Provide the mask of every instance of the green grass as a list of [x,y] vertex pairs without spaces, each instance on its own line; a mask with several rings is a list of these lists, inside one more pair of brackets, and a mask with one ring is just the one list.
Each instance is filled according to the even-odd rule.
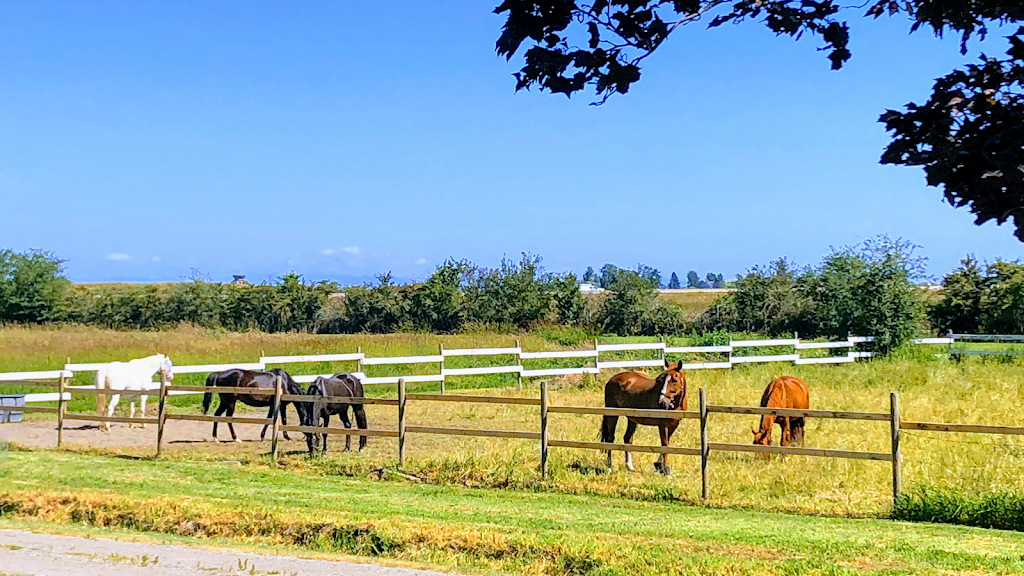
[[694,506],[668,502],[638,502],[600,496],[466,488],[295,473],[263,467],[258,463],[235,468],[209,462],[139,460],[99,455],[51,452],[12,452],[3,463],[2,522],[41,521],[183,536],[211,537],[257,545],[283,545],[296,549],[378,556],[474,572],[546,574],[825,574],[930,574],[961,573],[1012,574],[1024,571],[1024,534],[962,527],[903,523],[875,519],[841,519]]
[[894,505],[892,517],[902,520],[925,522],[938,522],[1009,530],[1024,531],[1024,494],[1001,491],[982,494],[970,493],[962,489],[920,486],[900,496]]

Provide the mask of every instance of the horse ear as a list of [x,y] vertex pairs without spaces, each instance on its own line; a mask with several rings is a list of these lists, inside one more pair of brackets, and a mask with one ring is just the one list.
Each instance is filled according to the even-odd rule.
[[681,372],[683,369],[683,360],[680,359],[677,364],[676,369],[676,370]]
[[670,368],[670,364],[668,360],[666,359],[665,358],[664,363],[665,370],[669,370]]

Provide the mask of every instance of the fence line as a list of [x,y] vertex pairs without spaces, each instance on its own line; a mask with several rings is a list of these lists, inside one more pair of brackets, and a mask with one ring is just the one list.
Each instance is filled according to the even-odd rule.
[[[404,465],[407,434],[431,434],[540,440],[541,473],[545,478],[548,473],[548,455],[551,448],[565,448],[656,453],[666,455],[700,456],[702,497],[707,498],[709,493],[709,456],[712,451],[794,455],[801,456],[885,461],[891,464],[893,498],[897,498],[901,490],[902,456],[900,450],[900,434],[902,430],[913,430],[1006,435],[1024,435],[1024,427],[992,425],[906,421],[901,419],[897,393],[890,393],[890,412],[867,412],[809,409],[798,409],[708,404],[706,389],[699,388],[699,407],[697,411],[617,408],[557,405],[549,403],[547,381],[540,382],[540,398],[417,393],[406,393],[404,377],[398,381],[398,399],[330,397],[284,394],[280,379],[273,390],[219,387],[212,391],[274,396],[270,418],[236,417],[167,413],[166,398],[170,392],[205,391],[205,387],[173,385],[162,379],[159,389],[158,414],[156,418],[133,418],[67,413],[63,399],[56,408],[26,407],[9,407],[10,411],[20,410],[33,413],[56,413],[58,417],[57,447],[62,446],[64,421],[76,420],[106,423],[157,424],[157,455],[161,453],[167,421],[191,421],[264,425],[272,428],[271,455],[276,463],[280,432],[397,438],[399,466]],[[890,426],[890,452],[857,451],[817,447],[752,445],[708,441],[709,417],[714,414],[741,414],[888,422]],[[593,415],[671,420],[696,419],[700,424],[700,447],[639,445],[609,442],[592,442],[569,439],[551,438],[549,426],[551,414]],[[540,430],[510,430],[428,426],[407,423],[407,408],[408,401],[499,404],[538,407]],[[398,424],[395,430],[281,425],[281,403],[300,401],[329,403],[372,404],[396,407],[398,414]],[[0,375],[0,381],[37,386],[56,386],[61,399],[66,391],[67,370],[49,373],[25,373],[37,378],[56,376],[57,382],[38,380],[13,380],[10,375]],[[95,394],[102,391],[77,389],[73,393]],[[142,391],[122,391],[125,396],[143,395]]]
[[[366,385],[396,385],[401,378],[408,383],[439,382],[443,393],[446,378],[506,373],[515,374],[521,386],[522,378],[537,378],[555,376],[597,374],[606,369],[659,367],[665,355],[720,355],[720,360],[683,363],[686,370],[727,369],[739,364],[777,362],[791,362],[797,365],[842,364],[873,357],[870,351],[856,350],[856,345],[873,342],[874,337],[850,336],[845,340],[833,342],[803,342],[797,338],[748,340],[732,340],[726,345],[698,346],[669,346],[664,342],[604,344],[595,341],[591,349],[525,352],[517,341],[514,347],[446,349],[439,345],[437,354],[393,357],[368,357],[362,351],[330,354],[279,356],[262,356],[255,362],[245,362],[174,366],[174,374],[204,373],[235,368],[263,370],[269,365],[295,364],[325,362],[356,362],[355,374]],[[999,355],[1007,351],[973,350],[955,347],[956,342],[1024,342],[1024,335],[973,335],[951,334],[943,338],[923,338],[912,340],[915,345],[948,345],[948,355],[957,358],[966,355]],[[77,372],[97,371],[107,363],[72,363],[68,361],[62,370],[0,374],[0,382],[70,378]],[[409,374],[367,377],[362,366],[438,364],[438,371],[433,374]],[[445,358],[470,356],[514,356],[514,363],[481,367],[455,368],[445,366]],[[558,368],[530,368],[523,363],[550,359],[581,359],[584,365]],[[659,359],[602,359],[602,355],[614,352],[659,352]],[[733,355],[738,350],[753,348],[775,348],[792,347],[793,353],[761,355]],[[54,394],[26,394],[25,403],[70,400],[70,392],[59,398]],[[804,358],[800,351],[809,350],[837,351],[847,349],[846,354]],[[312,382],[318,375],[294,375],[294,379],[302,384]],[[170,395],[203,393],[203,390],[170,390]],[[155,382],[147,389],[159,392],[159,383]],[[68,387],[68,391],[92,388],[88,386]]]

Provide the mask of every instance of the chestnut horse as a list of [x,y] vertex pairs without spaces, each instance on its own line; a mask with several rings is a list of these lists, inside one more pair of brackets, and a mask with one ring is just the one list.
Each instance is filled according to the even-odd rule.
[[[623,372],[615,375],[607,383],[605,389],[605,406],[615,408],[680,410],[686,410],[686,380],[682,361],[672,367],[666,360],[665,371],[653,379],[642,373],[634,371]],[[661,446],[669,446],[669,441],[679,424],[679,419],[634,417],[627,416],[628,423],[623,440],[625,444],[631,444],[637,425],[657,426],[659,430]],[[601,441],[605,443],[613,443],[619,416],[605,415],[602,422]],[[666,454],[660,454],[654,465],[657,470],[666,475],[670,473]],[[634,471],[630,452],[625,451],[625,465],[630,471]],[[606,465],[610,469],[612,465],[611,451],[607,451]]]
[[[774,379],[767,385],[760,402],[760,407],[767,407],[801,409],[809,409],[809,399],[807,386],[803,381],[793,376],[782,376]],[[761,416],[760,423],[760,429],[751,429],[754,435],[753,444],[764,445],[770,445],[772,428],[775,423],[779,424],[781,431],[780,445],[787,446],[793,441],[802,446],[804,437],[804,418],[766,414]]]

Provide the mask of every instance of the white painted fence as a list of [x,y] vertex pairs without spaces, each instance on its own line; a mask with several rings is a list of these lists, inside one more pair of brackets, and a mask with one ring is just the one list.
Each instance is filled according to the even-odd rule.
[[[394,357],[367,357],[363,352],[285,356],[262,356],[255,362],[174,366],[174,374],[206,373],[234,368],[264,370],[267,366],[326,362],[339,363],[356,363],[353,372],[366,385],[394,385],[402,378],[408,383],[440,382],[443,391],[445,379],[453,377],[508,373],[517,375],[520,379],[568,375],[599,374],[602,370],[629,368],[656,368],[663,365],[666,355],[704,354],[721,356],[718,360],[684,363],[684,369],[727,369],[739,364],[777,362],[791,362],[798,365],[848,363],[873,356],[872,352],[854,350],[857,345],[873,341],[873,337],[851,336],[845,340],[834,342],[803,342],[798,339],[734,340],[727,345],[701,346],[669,346],[663,342],[602,344],[595,342],[592,349],[527,352],[519,346],[496,348],[446,349],[439,347],[438,354]],[[62,374],[69,378],[76,372],[94,372],[106,364],[102,363],[67,363],[61,371],[0,373],[0,382],[9,381],[58,379]],[[363,367],[378,365],[413,365],[418,364],[438,364],[437,373],[367,377]],[[916,345],[952,345],[957,341],[979,341],[1024,342],[1024,336],[951,335],[945,338],[925,338],[913,340]],[[471,356],[514,356],[514,363],[497,363],[491,366],[459,368],[445,367],[445,358]],[[550,359],[579,359],[582,366],[556,368],[530,368],[523,363]],[[634,352],[658,352],[658,359],[601,359],[609,353]],[[752,348],[792,348],[792,352],[766,355],[732,355],[737,351]],[[800,352],[807,350],[833,350],[848,349],[847,354],[804,358]],[[58,393],[26,394],[26,402],[56,401]],[[318,377],[331,374],[293,375],[298,383],[311,383]],[[198,394],[202,392],[173,391],[169,394]],[[150,390],[159,390],[159,381],[152,383]],[[93,388],[91,386],[76,386],[67,389]],[[67,392],[64,398],[69,400],[71,392]]]

